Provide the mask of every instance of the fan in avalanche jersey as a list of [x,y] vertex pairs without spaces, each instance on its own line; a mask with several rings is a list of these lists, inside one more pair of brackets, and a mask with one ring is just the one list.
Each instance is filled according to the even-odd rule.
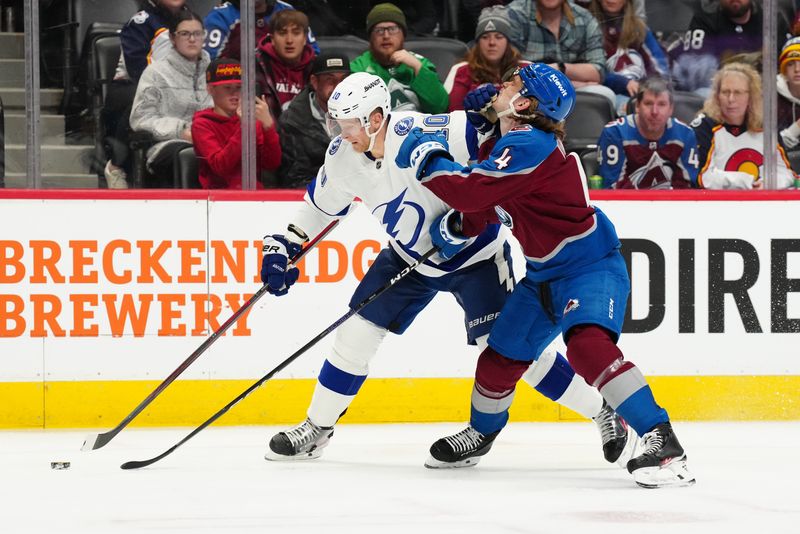
[[643,439],[642,453],[626,463],[636,482],[644,487],[683,486],[695,482],[687,467],[686,456],[672,428],[667,412],[657,404],[643,373],[631,362],[625,359],[617,344],[622,328],[630,283],[614,225],[602,211],[589,203],[586,179],[577,154],[565,154],[563,122],[574,107],[575,90],[565,74],[545,64],[533,64],[516,70],[498,95],[491,84],[474,90],[471,95],[485,91],[485,97],[465,109],[486,113],[491,106],[499,120],[493,127],[495,142],[490,156],[478,165],[464,166],[450,158],[447,138],[415,129],[406,137],[396,160],[401,167],[413,169],[423,184],[454,208],[438,228],[445,241],[458,242],[485,231],[486,225],[502,221],[518,240],[526,259],[527,273],[507,301],[478,360],[472,397],[470,425],[460,432],[432,444],[428,467],[449,468],[473,465],[476,458],[488,452],[495,438],[506,424],[516,384],[536,354],[561,334],[566,344],[568,360],[587,383],[592,384]]
[[697,146],[694,131],[683,123],[673,118],[673,96],[668,84],[662,78],[649,78],[642,83],[635,97],[637,111],[605,126],[598,143],[599,174],[603,177],[604,187],[620,189],[683,189],[691,187],[696,181],[698,166]]
[[[757,71],[747,64],[734,62],[724,65],[713,78],[712,92],[703,109],[703,113],[692,121],[698,143],[700,170],[697,182],[699,187],[710,189],[750,189],[763,187],[763,148],[762,97],[760,77]],[[777,189],[785,189],[793,186],[795,176],[780,144],[777,156]]]
[[[336,87],[328,103],[329,117],[343,132],[331,142],[316,180],[309,185],[303,207],[292,217],[286,234],[266,236],[262,278],[274,294],[284,294],[297,277],[297,268],[287,270],[287,257],[299,251],[300,245],[318,233],[334,219],[348,215],[357,196],[390,234],[389,246],[381,251],[356,289],[349,306],[354,307],[437,244],[427,230],[436,226],[450,207],[417,182],[414,172],[396,167],[394,156],[411,129],[417,126],[446,133],[451,141],[451,156],[464,164],[477,156],[468,148],[477,146],[476,131],[467,123],[464,112],[428,116],[413,112],[390,113],[390,95],[382,79],[369,73],[354,73]],[[463,309],[468,342],[484,348],[489,331],[514,286],[509,246],[495,223],[461,246],[445,246],[434,256],[395,284],[379,301],[366,307],[338,328],[334,347],[321,369],[306,421],[289,430],[276,434],[270,441],[267,460],[317,458],[333,433],[333,426],[352,401],[367,377],[369,363],[388,331],[401,335],[439,291],[452,293]],[[613,462],[625,457],[628,429],[568,364],[564,357],[548,348],[524,376],[540,393],[594,420],[601,429],[606,459]]]

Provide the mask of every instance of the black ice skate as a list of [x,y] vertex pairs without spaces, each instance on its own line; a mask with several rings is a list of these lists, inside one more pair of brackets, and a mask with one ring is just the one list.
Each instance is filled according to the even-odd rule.
[[610,463],[616,463],[621,467],[625,468],[628,462],[633,456],[638,437],[633,429],[604,401],[603,406],[599,414],[593,418],[601,434],[603,453],[606,460]]
[[280,432],[271,438],[265,458],[269,460],[279,461],[284,460],[304,460],[318,458],[321,454],[323,449],[328,443],[334,432],[332,427],[320,427],[307,419],[293,428],[284,432]]
[[482,456],[488,453],[499,431],[486,435],[481,434],[470,425],[465,429],[453,435],[438,440],[430,448],[431,455],[425,463],[427,468],[455,468],[472,466],[477,464]]
[[675,486],[687,486],[695,483],[695,478],[688,470],[686,456],[672,429],[671,424],[667,422],[658,425],[643,436],[642,453],[628,462],[627,469],[634,477],[635,482],[639,485],[648,489]]

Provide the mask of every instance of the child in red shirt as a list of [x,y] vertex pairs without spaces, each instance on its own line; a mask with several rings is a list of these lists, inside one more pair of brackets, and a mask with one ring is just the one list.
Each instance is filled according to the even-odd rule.
[[[206,71],[207,89],[214,102],[214,107],[201,110],[195,114],[192,123],[192,134],[199,163],[199,181],[204,189],[242,189],[242,160],[241,113],[241,63],[237,60],[224,58],[213,61]],[[257,122],[256,140],[257,144],[257,167],[259,176],[263,170],[275,171],[279,166],[281,161],[281,149],[275,121],[265,100],[257,95],[255,115]],[[257,181],[257,189],[263,189],[261,182]]]

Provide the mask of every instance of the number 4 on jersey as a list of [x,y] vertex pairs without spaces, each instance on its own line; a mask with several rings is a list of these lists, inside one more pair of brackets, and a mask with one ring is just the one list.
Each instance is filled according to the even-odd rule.
[[497,166],[498,171],[508,167],[508,166],[511,159],[510,148],[506,147],[498,158],[493,161]]

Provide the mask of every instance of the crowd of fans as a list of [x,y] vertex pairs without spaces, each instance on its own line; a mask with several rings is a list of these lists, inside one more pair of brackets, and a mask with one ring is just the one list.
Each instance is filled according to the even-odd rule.
[[[406,36],[435,34],[440,16],[432,2],[412,0],[383,3],[355,1],[334,12],[326,2],[295,1],[296,7],[281,0],[256,0],[256,104],[259,187],[302,188],[314,177],[333,133],[326,123],[327,101],[335,86],[353,71],[380,75],[390,90],[393,109],[436,114],[462,109],[465,94],[485,83],[501,86],[504,75],[529,62],[544,62],[566,74],[579,93],[593,93],[607,98],[620,117],[606,126],[597,142],[598,172],[606,188],[672,189],[676,188],[747,189],[763,187],[761,62],[763,10],[757,0],[699,0],[688,30],[681,37],[657,37],[647,26],[644,0],[462,0],[469,52],[452,66],[443,84],[432,61],[406,47]],[[241,188],[241,96],[240,2],[227,1],[206,14],[194,14],[183,0],[147,0],[143,10],[133,15],[121,32],[122,53],[105,109],[109,151],[104,173],[109,187],[126,188],[131,167],[130,133],[150,135],[146,187],[170,187],[175,153],[192,145],[199,160],[199,183],[205,188]],[[800,29],[800,16],[793,21],[779,19],[779,37],[778,188],[794,187],[796,178],[786,151],[800,151],[800,38],[791,35]],[[357,58],[321,49],[314,35],[358,34],[369,44]],[[675,91],[690,92],[706,99],[702,108],[688,126],[673,117]]]

